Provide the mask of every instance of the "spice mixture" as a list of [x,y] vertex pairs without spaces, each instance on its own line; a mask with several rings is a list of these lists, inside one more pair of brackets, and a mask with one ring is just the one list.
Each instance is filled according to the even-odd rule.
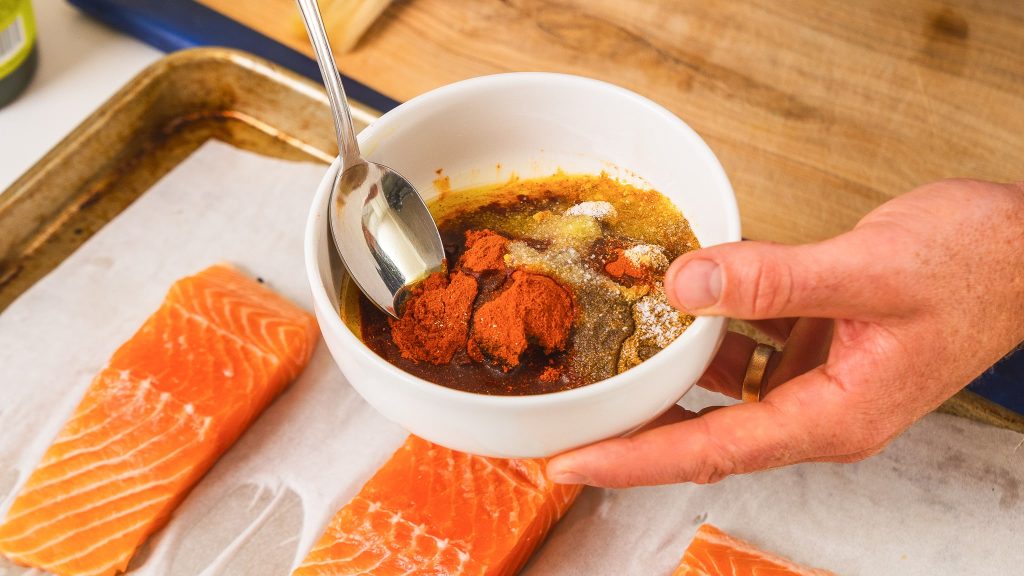
[[432,206],[451,266],[448,274],[435,274],[419,285],[400,319],[391,319],[350,287],[343,296],[343,316],[369,347],[390,362],[415,375],[452,388],[486,394],[519,395],[545,393],[587,385],[633,367],[665,347],[693,321],[667,304],[661,280],[672,258],[699,246],[682,214],[660,193],[623,184],[606,176],[570,176],[561,174],[537,180],[513,180],[497,186],[443,194]]

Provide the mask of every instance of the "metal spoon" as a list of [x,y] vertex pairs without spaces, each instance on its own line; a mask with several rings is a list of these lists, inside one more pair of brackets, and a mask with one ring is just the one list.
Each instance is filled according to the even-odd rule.
[[432,273],[446,270],[445,255],[438,230],[422,198],[411,183],[395,171],[381,164],[367,161],[361,155],[355,135],[346,98],[316,0],[297,0],[323,78],[333,115],[342,164],[329,201],[329,225],[335,246],[350,275],[362,292],[382,310],[394,317],[400,316],[413,287]]

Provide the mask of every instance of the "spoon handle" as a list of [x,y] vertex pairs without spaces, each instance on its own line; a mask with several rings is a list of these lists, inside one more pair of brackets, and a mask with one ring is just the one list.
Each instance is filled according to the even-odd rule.
[[361,156],[355,135],[349,107],[342,83],[328,39],[319,8],[316,0],[296,0],[310,40],[315,52],[332,111],[338,143],[343,162],[343,169],[362,161]]

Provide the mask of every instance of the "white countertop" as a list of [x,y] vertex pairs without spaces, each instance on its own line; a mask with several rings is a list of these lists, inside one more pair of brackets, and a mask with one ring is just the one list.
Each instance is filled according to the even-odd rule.
[[0,110],[0,194],[94,110],[138,72],[162,56],[161,52],[135,39],[111,29],[85,16],[63,0],[35,0],[34,4],[39,34],[39,68],[30,86],[18,99]]

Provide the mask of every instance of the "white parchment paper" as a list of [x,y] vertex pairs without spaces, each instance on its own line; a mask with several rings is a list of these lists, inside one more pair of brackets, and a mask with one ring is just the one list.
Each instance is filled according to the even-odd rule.
[[[670,574],[700,522],[707,521],[781,555],[847,575],[1024,574],[1024,438],[1018,434],[945,415],[930,415],[879,456],[855,465],[812,464],[730,479],[711,486],[680,485],[619,491],[587,489],[524,571],[525,575]],[[307,308],[309,299],[302,258],[302,232],[309,203],[325,167],[264,158],[212,141],[202,147],[0,315],[0,514],[8,508],[16,491],[78,401],[93,375],[159,304],[169,284],[219,260],[232,262]],[[351,390],[321,345],[305,373],[263,415],[188,496],[167,527],[150,540],[133,562],[133,573],[149,575],[242,574],[285,575],[304,555],[334,514],[403,440],[405,432],[376,414]],[[689,405],[716,401],[713,394],[693,392],[683,402]],[[0,576],[23,572],[0,559]]]

